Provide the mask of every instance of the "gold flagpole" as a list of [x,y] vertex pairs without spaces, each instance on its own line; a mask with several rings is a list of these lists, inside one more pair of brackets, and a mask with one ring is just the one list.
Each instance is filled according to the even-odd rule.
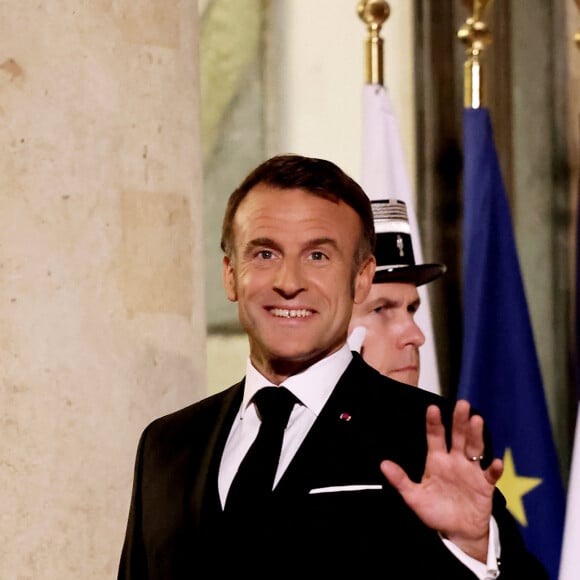
[[383,57],[383,40],[380,34],[383,23],[387,20],[390,14],[390,5],[384,0],[360,0],[357,5],[357,12],[359,17],[367,26],[369,35],[365,43],[365,53],[366,59],[365,68],[366,78],[365,80],[366,84],[384,84]]
[[457,36],[467,47],[466,53],[468,57],[464,65],[464,107],[477,109],[483,106],[484,93],[483,76],[481,65],[481,58],[483,51],[491,42],[491,33],[482,19],[485,9],[491,0],[464,0],[464,3],[472,13],[466,20],[465,24],[459,29]]
[[[574,39],[579,49],[580,47],[580,31],[579,31],[575,34]],[[576,0],[576,4],[577,4],[579,11],[580,9],[580,0]]]

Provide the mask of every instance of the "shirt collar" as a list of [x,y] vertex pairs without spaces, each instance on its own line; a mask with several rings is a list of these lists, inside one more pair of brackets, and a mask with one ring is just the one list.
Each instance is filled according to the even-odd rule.
[[[330,395],[334,387],[352,359],[352,352],[346,343],[342,348],[303,371],[286,379],[281,386],[285,386],[307,407],[317,416]],[[244,393],[241,414],[243,418],[244,412],[256,391],[263,387],[272,384],[260,374],[252,364],[249,356],[247,360]]]

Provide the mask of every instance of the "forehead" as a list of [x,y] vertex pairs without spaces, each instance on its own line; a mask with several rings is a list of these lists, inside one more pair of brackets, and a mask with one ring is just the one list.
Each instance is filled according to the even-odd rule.
[[366,301],[377,300],[386,300],[403,304],[410,304],[419,300],[419,296],[417,288],[414,284],[410,283],[388,282],[390,283],[376,283],[372,284],[370,292]]
[[275,239],[284,234],[292,233],[294,237],[327,237],[335,239],[350,238],[358,238],[362,228],[358,214],[342,200],[335,201],[318,196],[299,188],[287,189],[280,189],[262,184],[260,184],[250,190],[239,206],[234,219],[234,229],[237,237],[271,237]]

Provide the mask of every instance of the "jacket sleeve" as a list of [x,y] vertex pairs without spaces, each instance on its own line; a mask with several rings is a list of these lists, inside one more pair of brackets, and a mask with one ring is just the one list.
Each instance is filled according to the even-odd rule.
[[493,507],[493,514],[498,524],[499,529],[501,550],[499,572],[499,580],[517,580],[524,578],[531,580],[550,580],[545,568],[533,554],[527,550],[516,521],[507,508],[506,501],[500,491],[496,488]]
[[143,537],[142,522],[142,503],[141,492],[144,450],[147,428],[141,436],[138,447],[135,464],[133,486],[128,520],[124,542],[122,549],[117,580],[145,580],[149,577]]

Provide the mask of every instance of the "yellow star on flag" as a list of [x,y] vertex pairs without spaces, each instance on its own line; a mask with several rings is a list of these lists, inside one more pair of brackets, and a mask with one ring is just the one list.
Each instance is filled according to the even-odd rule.
[[522,499],[524,495],[542,483],[542,479],[517,475],[515,468],[512,453],[510,448],[506,448],[503,459],[504,467],[503,473],[497,484],[498,487],[506,499],[508,508],[519,523],[524,526],[527,526],[527,520]]

